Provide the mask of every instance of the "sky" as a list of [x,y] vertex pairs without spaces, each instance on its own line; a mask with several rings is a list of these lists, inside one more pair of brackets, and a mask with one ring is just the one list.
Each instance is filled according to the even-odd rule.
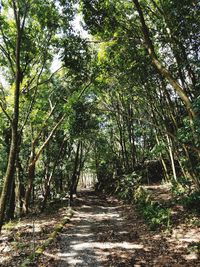
[[[84,38],[89,38],[89,35],[87,31],[83,29],[82,25],[83,21],[82,15],[81,14],[77,14],[72,24],[74,28],[75,32],[80,33],[81,37]],[[59,54],[57,55],[55,55],[51,68],[52,73],[59,69],[61,66],[61,61],[59,59]],[[0,72],[0,82],[3,86],[4,88],[8,88],[9,86],[4,77],[3,76],[1,69]]]
[[[74,21],[73,20],[72,25],[76,33],[79,33],[81,37],[87,39],[85,38],[89,38],[89,33],[85,30],[83,28],[82,24],[84,23],[83,20],[82,16],[80,13],[76,15]],[[61,61],[59,59],[59,55],[56,55],[54,58],[51,68],[51,71],[54,72],[57,70],[61,67]]]

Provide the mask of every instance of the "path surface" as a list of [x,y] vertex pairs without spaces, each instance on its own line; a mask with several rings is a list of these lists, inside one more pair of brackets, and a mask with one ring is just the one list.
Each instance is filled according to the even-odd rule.
[[110,266],[116,267],[133,266],[137,267],[148,266],[162,267],[195,266],[200,266],[199,261],[193,254],[189,254],[185,246],[180,244],[179,240],[168,238],[154,232],[150,232],[144,223],[136,214],[133,208],[118,201],[112,198],[105,198],[96,195],[92,192],[82,192],[76,200],[76,204],[75,213],[69,225],[67,225],[58,238],[56,243],[46,251],[39,266],[54,266],[63,267],[67,266],[86,267],[91,267]]

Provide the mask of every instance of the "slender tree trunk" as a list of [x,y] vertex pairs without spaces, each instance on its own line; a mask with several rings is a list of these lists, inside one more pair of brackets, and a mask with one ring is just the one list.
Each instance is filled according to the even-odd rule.
[[177,182],[177,177],[175,165],[173,151],[172,142],[169,137],[170,136],[166,135],[167,139],[169,153],[171,162],[172,169],[173,173],[174,181]]
[[18,134],[18,129],[19,111],[19,107],[20,85],[21,78],[20,59],[20,55],[21,37],[21,33],[19,15],[16,7],[14,3],[14,9],[16,25],[17,29],[16,44],[16,49],[15,53],[16,57],[16,68],[15,79],[14,100],[14,105],[13,118],[11,124],[12,135],[11,138],[11,143],[8,161],[6,173],[4,179],[3,189],[1,194],[0,207],[0,232],[2,227],[4,220],[5,213],[7,200],[11,193],[15,170],[15,164],[17,152]]
[[63,176],[64,175],[60,174],[59,181],[59,192],[62,193],[63,191]]
[[[167,166],[163,158],[162,153],[158,153],[160,154],[161,164],[162,162],[163,171],[165,178],[165,179],[168,183],[170,180],[169,174],[168,171]],[[156,140],[158,145],[160,145],[160,143],[157,132],[155,134]]]
[[73,200],[74,189],[76,182],[77,174],[79,159],[79,152],[81,144],[81,141],[78,141],[76,152],[74,166],[73,175],[72,173],[70,188],[70,204],[72,204]]
[[41,212],[43,212],[46,206],[47,200],[49,196],[50,192],[50,187],[52,180],[53,179],[56,168],[58,166],[60,159],[62,155],[63,148],[64,148],[65,141],[63,138],[63,141],[59,150],[59,153],[57,158],[54,163],[52,170],[50,174],[47,178],[45,189],[44,197],[41,207]]
[[[61,117],[61,118],[57,123],[52,130],[49,135],[41,146],[36,154],[35,155],[34,150],[29,162],[28,173],[28,183],[26,187],[25,199],[25,203],[24,207],[25,213],[28,213],[29,211],[30,202],[32,189],[33,189],[33,185],[35,176],[35,170],[36,164],[41,154],[50,141],[53,135],[57,129],[61,124],[63,121],[65,117],[65,115]],[[36,143],[32,144],[35,145],[35,144]],[[36,147],[32,148],[35,149],[35,148]]]
[[[187,74],[190,79],[192,83],[192,90],[190,90],[193,95],[197,97],[196,86],[197,80],[196,75],[192,68],[192,67],[189,62],[187,53],[186,52],[185,48],[181,41],[175,36],[172,29],[173,25],[171,25],[170,20],[170,18],[167,14],[162,7],[160,8],[156,1],[152,0],[152,2],[154,6],[160,13],[163,17],[163,20],[165,24],[167,33],[168,33],[171,43],[173,52],[176,58],[179,70],[179,73],[183,71],[182,65],[181,62],[184,61]],[[181,54],[178,54],[176,51],[176,47],[179,47],[179,52],[180,50]],[[185,80],[184,78],[183,84],[187,82]],[[180,77],[182,76],[181,74]],[[182,59],[183,57],[183,61]]]
[[16,196],[15,191],[15,181],[14,178],[12,184],[11,189],[11,193],[8,200],[8,206],[6,212],[6,220],[12,220],[14,219],[15,207],[15,203],[16,205],[15,200]]
[[119,107],[119,103],[117,103],[117,106],[118,114],[116,114],[116,122],[118,127],[119,133],[119,142],[121,147],[121,151],[123,166],[125,171],[129,169],[128,158],[126,150],[125,142],[124,137],[124,132],[123,134],[124,130],[122,124],[120,120],[121,115],[120,114]]
[[16,195],[17,209],[17,213],[19,216],[20,218],[23,214],[23,200],[25,196],[25,190],[22,178],[23,171],[19,158],[19,154],[17,159],[16,166]]
[[26,188],[24,204],[24,211],[26,215],[29,211],[29,206],[31,197],[31,193],[33,188],[33,184],[35,175],[35,163],[34,161],[30,163],[28,167],[28,182]]
[[79,159],[79,164],[77,173],[76,182],[74,188],[75,193],[77,193],[77,189],[80,178],[82,168],[83,169],[86,158],[86,154],[84,159],[83,156],[83,143],[81,142],[80,154]]
[[129,105],[128,110],[128,117],[127,115],[126,120],[128,135],[130,145],[131,155],[131,171],[133,171],[136,163],[136,152],[135,139],[133,127],[133,120],[132,122],[133,114],[132,109]]
[[154,46],[150,37],[149,29],[148,28],[145,21],[143,12],[138,0],[133,0],[134,3],[137,11],[139,15],[139,18],[141,23],[141,27],[144,37],[145,43],[153,64],[156,68],[158,72],[168,80],[169,84],[173,87],[175,91],[179,96],[183,102],[189,114],[191,119],[194,119],[196,115],[194,111],[192,109],[192,105],[190,100],[184,91],[184,90],[181,86],[172,75],[167,68],[162,65],[157,56],[155,50]]

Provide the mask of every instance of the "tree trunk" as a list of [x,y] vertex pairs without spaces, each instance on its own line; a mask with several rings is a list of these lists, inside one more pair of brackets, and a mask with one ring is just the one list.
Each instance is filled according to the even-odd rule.
[[63,155],[62,154],[65,142],[65,139],[63,139],[63,141],[59,150],[59,153],[57,158],[54,163],[52,170],[49,176],[47,177],[45,189],[44,197],[41,207],[41,212],[43,212],[46,206],[47,200],[49,196],[50,192],[50,187],[52,179],[53,179],[56,168],[58,166],[60,159]]
[[29,165],[28,170],[28,183],[26,188],[24,204],[24,211],[26,215],[29,211],[29,207],[33,185],[35,174],[35,162],[31,162]]
[[11,193],[8,200],[8,206],[6,212],[6,216],[5,216],[7,221],[12,220],[14,219],[15,207],[16,202],[15,201],[16,196],[15,193],[15,182],[14,178],[12,184],[11,189]]
[[[161,162],[162,163],[163,171],[165,177],[165,181],[169,182],[170,180],[170,179],[167,167],[162,155],[162,153],[159,153],[160,155],[159,154]],[[157,144],[160,145],[160,143],[157,132],[155,132],[155,136]]]
[[[53,135],[57,129],[63,121],[65,117],[65,115],[61,117],[61,118],[54,127],[45,141],[38,150],[38,151],[35,155],[34,152],[35,146],[32,151],[33,154],[29,162],[28,173],[28,183],[26,187],[25,199],[25,203],[24,208],[25,213],[28,213],[29,209],[30,202],[32,189],[33,189],[33,185],[35,176],[35,167],[38,160],[41,154],[45,148],[47,146]],[[34,141],[33,143],[33,147],[35,145]]]
[[77,174],[79,159],[79,152],[81,144],[81,141],[78,141],[76,152],[74,166],[73,175],[72,173],[70,188],[70,205],[72,204],[73,200],[73,194],[75,193],[75,189]]
[[19,154],[18,157],[16,164],[16,195],[17,209],[17,213],[19,216],[20,218],[23,214],[23,200],[25,196],[25,190],[24,185],[22,181],[22,176],[23,172],[21,164],[19,158]]
[[145,42],[149,55],[151,58],[153,64],[156,68],[159,73],[168,80],[169,84],[173,87],[176,93],[178,94],[185,106],[191,119],[194,119],[196,115],[194,111],[192,109],[192,105],[190,100],[179,83],[176,80],[168,70],[167,68],[162,65],[157,56],[155,50],[154,46],[150,37],[149,29],[148,28],[145,21],[143,12],[138,0],[133,0],[134,3],[137,11],[138,12],[142,30],[144,37]]
[[77,172],[76,182],[74,188],[75,194],[77,193],[77,189],[80,178],[81,170],[83,169],[86,157],[86,155],[84,160],[83,158],[83,145],[81,141],[81,146],[79,160],[79,164]]
[[15,164],[17,152],[18,134],[18,129],[19,111],[19,107],[20,85],[21,77],[20,60],[20,56],[21,36],[20,21],[18,12],[16,7],[14,3],[14,11],[17,31],[15,52],[16,58],[16,67],[15,80],[14,99],[14,103],[13,118],[11,122],[12,135],[11,138],[11,143],[8,161],[6,173],[4,179],[3,189],[1,194],[0,207],[0,232],[2,227],[4,220],[5,213],[7,200],[11,193],[15,170]]
[[174,181],[177,182],[177,177],[175,165],[173,151],[172,141],[170,139],[168,135],[166,135],[167,139],[169,153],[171,162],[172,169],[173,173]]

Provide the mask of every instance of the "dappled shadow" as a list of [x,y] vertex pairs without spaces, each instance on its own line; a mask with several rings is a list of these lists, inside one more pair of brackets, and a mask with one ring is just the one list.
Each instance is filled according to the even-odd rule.
[[169,201],[172,197],[171,189],[171,185],[169,184],[154,184],[152,185],[147,185],[143,186],[144,188],[148,190],[151,195],[152,200],[156,200],[158,202],[164,202]]
[[4,225],[0,237],[0,266],[5,267],[15,267],[20,266],[21,262],[22,262],[33,253],[35,248],[43,244],[51,233],[53,232],[59,220],[62,220],[63,216],[66,214],[67,208],[66,206],[64,207],[57,203],[52,205],[53,211],[52,213],[48,212],[42,214],[40,213],[30,214],[27,216]]
[[66,227],[60,236],[59,242],[57,242],[57,247],[50,248],[45,254],[42,260],[44,266],[61,266],[59,267],[70,266],[85,267],[89,266],[93,267],[108,266],[118,267],[127,266],[153,266],[157,267],[162,266],[170,267],[177,266],[199,266],[199,260],[196,254],[189,253],[187,249],[183,244],[179,246],[173,241],[173,242],[167,237],[162,236],[159,232],[151,232],[134,211],[133,206],[124,205],[118,201],[112,198],[105,198],[100,195],[96,195],[92,192],[84,192],[79,194],[75,204],[76,208],[75,214],[71,221],[70,225]]

